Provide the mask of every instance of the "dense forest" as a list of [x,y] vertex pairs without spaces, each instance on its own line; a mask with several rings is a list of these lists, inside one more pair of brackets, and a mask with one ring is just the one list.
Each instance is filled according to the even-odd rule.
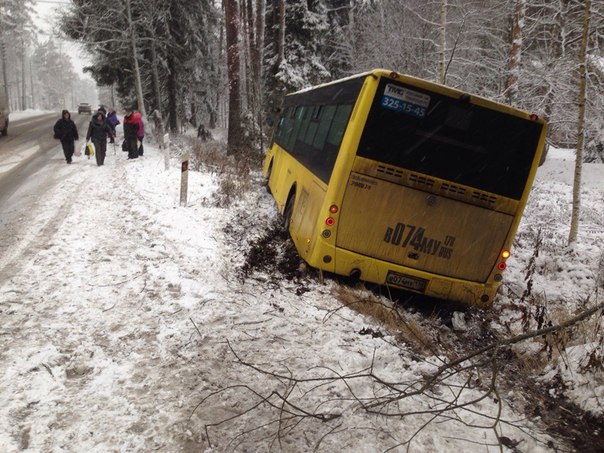
[[[229,128],[229,150],[258,149],[266,137],[284,93],[380,67],[439,82],[519,107],[548,118],[550,125],[550,144],[575,148],[580,135],[585,141],[583,160],[591,163],[604,161],[604,3],[587,0],[241,0],[171,0],[118,0],[111,2],[72,0],[60,19],[56,35],[82,44],[93,62],[86,70],[101,89],[102,102],[117,105],[137,105],[140,112],[160,111],[172,131],[189,124]],[[61,49],[61,40],[38,35],[31,19],[35,0],[3,0],[0,4],[3,79],[20,107],[60,108],[66,102],[65,86],[71,86],[71,99],[81,83]]]

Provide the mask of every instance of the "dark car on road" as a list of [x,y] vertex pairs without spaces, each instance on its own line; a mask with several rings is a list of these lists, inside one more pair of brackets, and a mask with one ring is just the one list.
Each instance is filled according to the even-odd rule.
[[88,103],[80,103],[78,106],[78,114],[87,113],[91,115],[92,113],[92,106]]

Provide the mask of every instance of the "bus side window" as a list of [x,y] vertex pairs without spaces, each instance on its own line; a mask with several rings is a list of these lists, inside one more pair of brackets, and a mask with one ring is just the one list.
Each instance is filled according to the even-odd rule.
[[333,118],[336,111],[336,106],[330,105],[322,109],[322,113],[317,131],[314,137],[312,144],[313,147],[319,150],[323,150],[327,137],[328,133],[330,129]]
[[304,106],[297,106],[295,109],[295,113],[292,119],[292,131],[287,140],[287,144],[286,148],[289,152],[293,152],[299,131],[305,114],[308,107]]
[[283,128],[285,120],[285,116],[283,114],[279,119],[279,120],[275,134],[275,141],[280,141],[283,132]]
[[308,107],[305,112],[305,114],[303,120],[298,136],[298,141],[302,141],[306,143],[306,137],[308,128],[314,114],[314,110],[318,107]]
[[288,141],[293,129],[294,123],[292,118],[293,112],[293,107],[287,107],[284,112],[280,122],[279,130],[277,136],[277,142],[282,148],[288,149],[287,146]]
[[327,137],[327,143],[334,145],[339,147],[352,109],[352,105],[338,105],[329,133]]
[[320,121],[319,116],[321,114],[321,110],[323,110],[323,106],[317,106],[313,112],[310,119],[306,133],[303,139],[304,143],[311,146],[313,145],[314,138]]

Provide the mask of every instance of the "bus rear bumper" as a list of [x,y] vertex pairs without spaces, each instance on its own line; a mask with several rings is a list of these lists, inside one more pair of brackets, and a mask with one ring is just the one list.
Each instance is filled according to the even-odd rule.
[[349,251],[341,249],[336,249],[334,262],[336,274],[349,276],[354,275],[362,280],[383,285],[396,287],[431,297],[459,302],[469,305],[487,307],[491,305],[499,286],[496,282],[490,283],[481,283],[462,280],[422,271],[371,258]]

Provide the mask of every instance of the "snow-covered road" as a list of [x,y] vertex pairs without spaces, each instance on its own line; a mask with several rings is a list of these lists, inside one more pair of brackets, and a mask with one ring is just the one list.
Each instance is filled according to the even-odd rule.
[[[53,138],[53,127],[60,114],[49,112],[31,112],[24,116],[18,113],[11,116],[10,134],[0,139],[0,228],[6,228],[8,222],[14,220],[14,216],[20,217],[35,210],[31,203],[41,193],[45,192],[57,183],[57,178],[54,172],[46,170],[49,159],[56,156],[58,141]],[[87,118],[76,116],[74,120],[79,128],[81,135],[86,136]],[[83,146],[83,136],[78,145]]]
[[184,307],[225,288],[218,280],[204,281],[200,276],[218,271],[213,260],[219,218],[204,222],[202,239],[190,226],[196,224],[195,211],[175,208],[170,191],[176,194],[178,179],[154,178],[161,168],[145,158],[129,163],[121,152],[115,156],[110,151],[106,167],[97,167],[92,160],[80,158],[67,167],[58,147],[47,170],[60,182],[39,193],[29,212],[22,213],[21,221],[2,231],[2,245],[8,244],[0,259],[1,307],[2,416],[0,424],[0,444],[11,451],[29,446],[40,451],[66,450],[71,451],[146,450],[155,446],[155,442],[177,446],[185,431],[172,426],[185,420],[189,408],[183,407],[182,387],[173,385],[180,366],[173,365],[178,356],[170,351],[171,325]]

